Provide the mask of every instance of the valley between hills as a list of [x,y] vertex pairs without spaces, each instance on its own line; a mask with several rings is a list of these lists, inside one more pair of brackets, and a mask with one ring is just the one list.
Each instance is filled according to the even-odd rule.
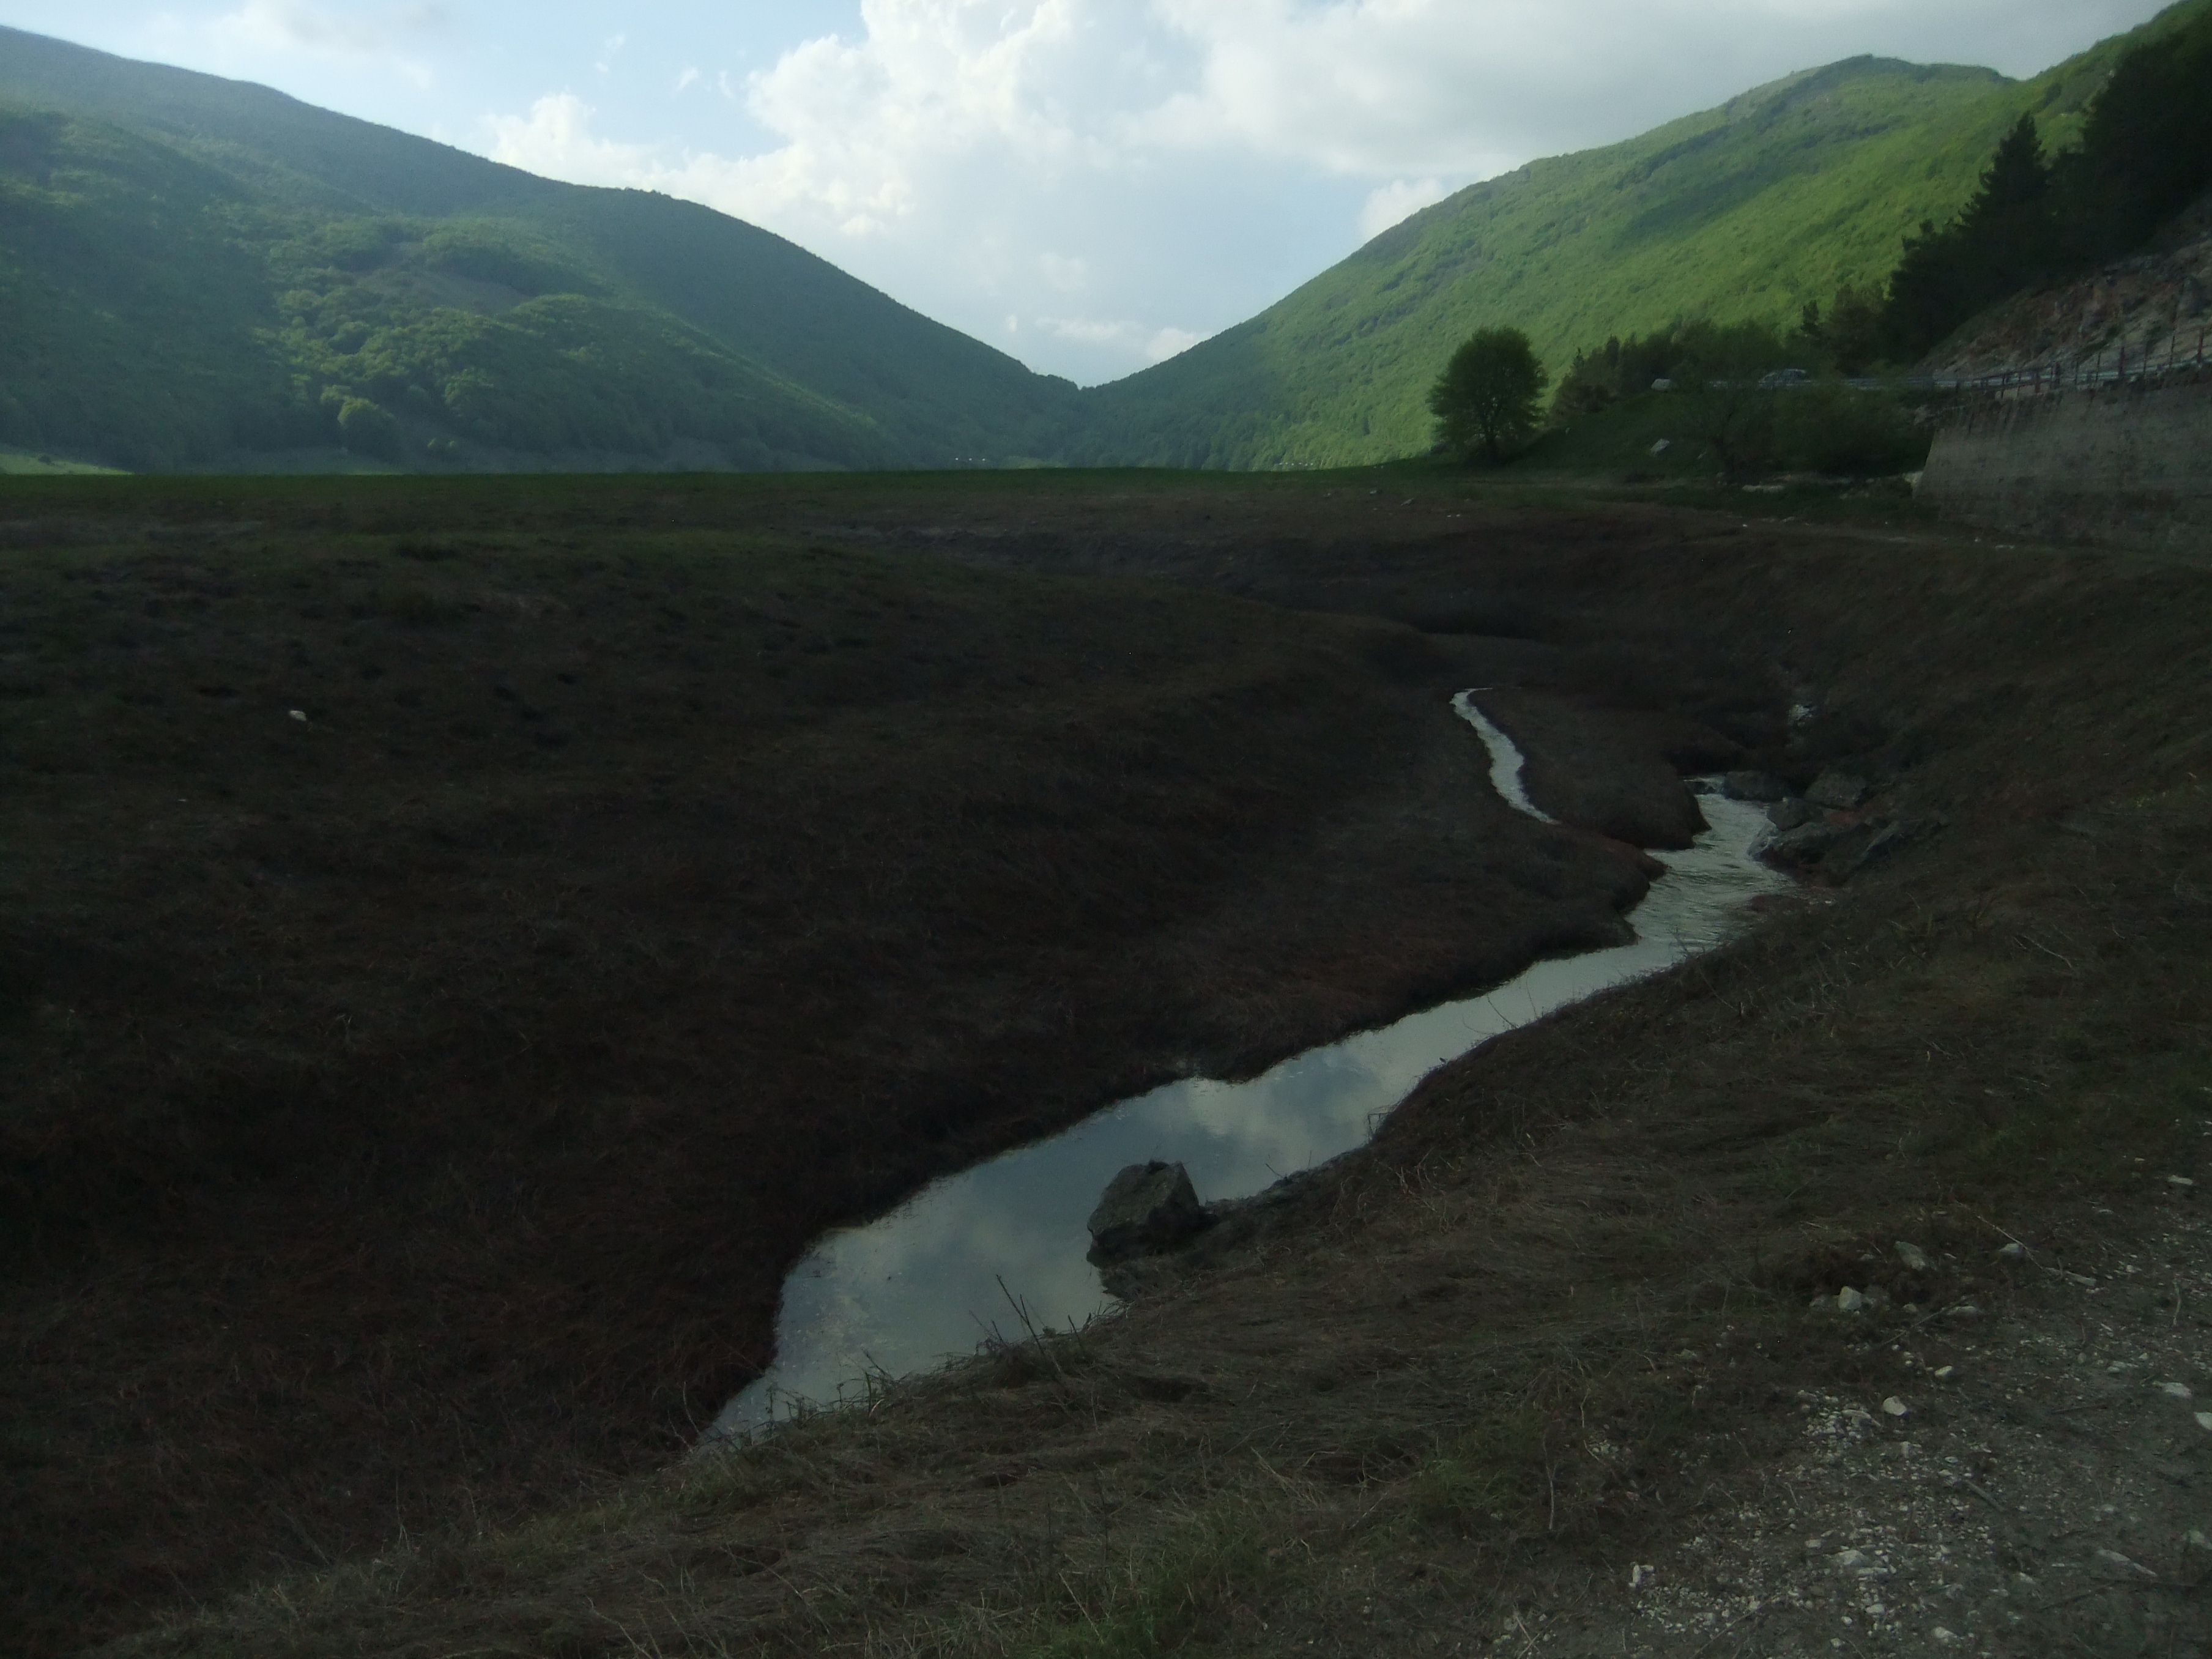
[[784,470],[1107,464],[1262,471],[1368,464],[1428,451],[1427,389],[1454,346],[1480,327],[1522,328],[1558,382],[1577,352],[1691,321],[1785,327],[1845,289],[1876,294],[1923,222],[1948,222],[1969,200],[1997,142],[2027,112],[2054,154],[2079,142],[2092,100],[2127,54],[2202,31],[2206,0],[2184,1],[2025,82],[1977,69],[1859,57],[1790,76],[1617,145],[1536,161],[1419,211],[1258,314],[1139,374],[1080,391],[917,313],[776,235],[695,204],[647,192],[566,185],[244,83],[112,57],[11,28],[0,38],[0,447],[9,465],[228,472]]
[[[2134,46],[2207,38],[2212,0],[2192,0],[2034,80],[1859,58],[1789,79],[1611,149],[1540,162],[1422,211],[1253,319],[1127,381],[1079,391],[928,320],[764,231],[666,198],[564,186],[244,86],[0,32],[0,1607],[13,1653],[601,1659],[805,1656],[2141,1654],[2212,1652],[2212,1288],[2199,1210],[2212,1118],[2212,653],[2201,492],[2187,476],[2203,375],[2175,346],[2202,311],[2202,170],[2166,168],[2125,246],[1957,327],[1929,360],[1990,367],[2163,342],[2163,377],[2068,404],[2102,457],[2027,501],[2005,434],[2074,430],[1988,393],[1978,450],[1937,447],[1924,495],[1901,475],[1963,404],[1850,383],[1831,296],[1881,284],[1914,224],[1954,213],[2027,111],[2056,149],[2103,121],[2130,167],[2163,167],[2096,98]],[[735,1445],[700,1447],[720,1404],[772,1363],[781,1288],[814,1239],[1170,1079],[1249,1077],[1287,1056],[1622,939],[1711,772],[1750,775],[1820,841],[1729,945],[1512,1031],[1431,1073],[1371,1138],[1197,1247],[1147,1259],[1115,1315],[1066,1332],[998,1323],[968,1356]],[[1455,340],[1520,326],[1575,393],[1509,465],[1431,457],[1426,388]],[[1686,339],[1820,353],[1824,384],[1795,390],[1649,367]],[[1545,822],[1510,807],[1452,696],[1482,686]]]

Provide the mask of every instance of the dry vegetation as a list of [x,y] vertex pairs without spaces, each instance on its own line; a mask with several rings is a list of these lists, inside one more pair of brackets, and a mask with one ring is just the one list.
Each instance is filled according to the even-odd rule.
[[[1328,493],[1328,481],[1157,487],[1066,481],[760,489],[754,533],[883,552],[754,555],[839,579],[991,595],[1047,625],[1057,594],[1100,642],[1080,696],[1100,696],[1133,644],[1216,627],[1201,672],[1240,684],[1213,750],[1155,786],[1177,803],[1263,776],[1278,816],[1222,799],[1114,877],[1117,896],[1174,847],[1193,861],[1114,945],[1094,932],[1105,906],[1030,914],[1081,872],[1073,856],[1018,894],[1019,947],[945,989],[933,1054],[1000,1054],[1051,985],[1177,963],[1182,997],[1124,1015],[1084,1000],[1028,1064],[1054,1105],[916,1149],[915,1170],[1086,1104],[1180,1041],[1237,1060],[1464,971],[1448,936],[1498,908],[1488,890],[1455,903],[1440,805],[1482,812],[1415,713],[1429,684],[1471,670],[1530,696],[1536,759],[1564,780],[1598,755],[1728,746],[1801,775],[1844,756],[1880,760],[1887,807],[1949,826],[1841,890],[1809,892],[1735,947],[1494,1043],[1431,1079],[1378,1139],[1231,1265],[1194,1276],[1082,1335],[1012,1345],[734,1452],[598,1487],[521,1522],[463,1513],[419,1461],[474,1447],[483,1470],[538,1437],[565,1474],[651,1459],[650,1434],[577,1425],[675,1375],[701,1327],[657,1329],[669,1301],[619,1310],[557,1279],[599,1256],[600,1237],[512,1256],[577,1299],[550,1329],[591,1341],[616,1386],[562,1369],[560,1341],[453,1349],[392,1394],[448,1413],[408,1433],[356,1423],[344,1456],[387,1455],[422,1497],[328,1567],[294,1544],[295,1571],[123,1645],[131,1653],[661,1655],[1513,1652],[1565,1607],[1589,1616],[1593,1654],[1626,1626],[1626,1565],[1703,1527],[1791,1452],[1798,1390],[1877,1398],[1899,1384],[1901,1338],[1941,1353],[1950,1328],[1922,1317],[1964,1299],[2026,1321],[2054,1316],[1988,1254],[2015,1233],[2059,1261],[2154,1224],[2153,1176],[2194,1174],[2212,1092],[2205,1024],[2212,859],[2204,574],[2182,564],[1658,511]],[[9,1455],[47,1483],[49,1516],[110,1475],[91,1448],[163,1445],[241,1579],[275,1555],[287,1443],[213,1436],[247,1415],[185,1417],[141,1342],[162,1298],[220,1354],[221,1280],[156,1279],[156,1247],[212,1237],[243,1280],[252,1233],[178,1191],[132,1232],[111,1217],[15,1303],[12,1399],[46,1400],[47,1444],[16,1433]],[[2051,1606],[1997,1651],[2195,1652],[2207,1625],[2186,1585],[2153,1620],[2121,1589]],[[629,1112],[617,1157],[581,1083],[544,1168],[678,1182],[637,1232],[678,1237],[702,1190],[651,1146],[684,1120]],[[903,1075],[900,1014],[782,1003],[744,1041],[799,1024],[836,1061]],[[170,1418],[76,1400],[74,1442],[27,1354],[100,1363],[75,1316]],[[993,775],[981,738],[928,754],[927,775],[1000,776],[1010,803],[1066,762],[1042,739]],[[1225,602],[1199,588],[1371,617],[1480,618],[1483,641]],[[440,1278],[429,1274],[308,1280],[309,1287],[424,1285],[480,1318],[512,1285]],[[1808,1297],[1877,1272],[1900,1308],[1851,1321],[1807,1312]],[[714,1026],[647,1020],[678,974],[610,1005],[681,1053]],[[1626,862],[1569,833],[1578,891],[1620,895]],[[1218,647],[1251,635],[1260,663],[1309,667],[1329,694],[1301,700]],[[349,1243],[376,1267],[437,1231],[421,1218]],[[1159,667],[1128,673],[1124,726],[1164,705]],[[1924,1274],[1863,1262],[1902,1236],[1934,1253]],[[885,751],[945,742],[941,696]],[[521,1209],[445,1238],[513,1249]],[[159,1116],[105,1131],[104,1150],[161,1144]],[[995,743],[1021,704],[1000,689],[976,705]],[[1468,821],[1462,859],[1514,832],[1496,816]],[[839,984],[855,998],[899,963],[886,948]],[[66,889],[21,883],[10,904],[59,911]],[[334,1394],[309,1392],[291,1422],[329,1429]],[[262,1333],[266,1352],[304,1357],[322,1337]],[[1121,749],[1085,786],[1108,792],[1140,755]],[[147,1525],[135,1547],[179,1556],[179,1531]],[[1372,834],[1376,867],[1346,878],[1346,848]],[[469,854],[479,886],[507,854],[489,840]],[[855,933],[881,909],[865,899],[829,913]],[[531,1100],[587,1061],[515,1079]],[[1003,587],[936,559],[1019,568]],[[98,1076],[52,1047],[41,1076]],[[1790,739],[1782,711],[1796,699],[1821,710]],[[661,507],[669,520],[709,511],[697,495]],[[288,1213],[335,1212],[330,1187]],[[939,930],[978,900],[949,893]],[[495,572],[522,550],[468,552]]]
[[0,1521],[17,1626],[35,1650],[127,1626],[152,1605],[441,1527],[457,1511],[506,1518],[669,1455],[764,1360],[780,1278],[814,1233],[1189,1063],[1234,1072],[1558,949],[1608,938],[1643,878],[1625,858],[1534,833],[1497,804],[1442,700],[1449,664],[1412,630],[1116,582],[995,574],[758,530],[741,487],[720,527],[599,523],[536,483],[155,504],[136,518],[19,518],[0,580],[9,1097],[0,1129],[9,1277],[0,1390],[14,1501]]

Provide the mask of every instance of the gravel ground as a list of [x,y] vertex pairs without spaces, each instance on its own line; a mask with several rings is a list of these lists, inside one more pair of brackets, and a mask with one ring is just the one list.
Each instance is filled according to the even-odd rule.
[[2122,1237],[2112,1211],[2094,1211],[2066,1252],[2029,1250],[1996,1263],[1990,1310],[1833,1311],[1833,1318],[1893,1319],[1887,1393],[1801,1392],[1796,1443],[1704,1525],[1577,1609],[1524,1609],[1490,1638],[1489,1651],[1641,1656],[1972,1655],[2022,1659],[2063,1654],[2198,1656],[2212,1650],[2204,1587],[2212,1577],[2212,1271],[2204,1220],[2186,1187],[2166,1182],[2148,1218]]

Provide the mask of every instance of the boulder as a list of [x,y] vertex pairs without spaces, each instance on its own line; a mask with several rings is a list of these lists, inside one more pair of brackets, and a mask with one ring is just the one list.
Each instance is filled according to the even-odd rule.
[[1847,810],[1856,807],[1871,793],[1871,783],[1863,775],[1832,768],[1821,773],[1806,793],[1805,799],[1817,806],[1836,810]]
[[1778,833],[1791,831],[1823,820],[1822,810],[1802,799],[1794,797],[1775,802],[1769,808],[1767,816],[1770,823]]
[[1109,1182],[1086,1224],[1093,1242],[1087,1256],[1093,1265],[1105,1265],[1167,1249],[1205,1229],[1211,1222],[1182,1164],[1154,1161],[1125,1167]]
[[1783,781],[1771,774],[1753,770],[1728,771],[1723,777],[1721,793],[1729,799],[1760,803],[1778,802],[1786,799],[1790,792]]
[[1841,881],[1902,848],[1909,842],[1923,839],[1943,826],[1945,820],[1940,816],[1929,819],[1899,820],[1877,819],[1844,832],[1822,857],[1821,873],[1830,880]]
[[1778,835],[1759,849],[1762,856],[1774,864],[1791,866],[1803,866],[1816,863],[1842,838],[1844,831],[1823,820],[1812,823]]

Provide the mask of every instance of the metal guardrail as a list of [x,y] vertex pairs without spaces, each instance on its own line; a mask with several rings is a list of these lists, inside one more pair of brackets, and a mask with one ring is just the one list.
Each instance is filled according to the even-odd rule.
[[[2208,363],[2208,343],[2212,342],[2212,328],[2199,328],[2193,352],[2183,354],[2179,333],[2169,337],[2165,352],[2130,352],[2125,345],[2068,365],[2044,365],[1968,378],[1923,376],[1909,377],[1905,384],[1912,387],[2033,397],[2054,395],[2063,392],[2158,380],[2179,373],[2202,371]],[[1854,385],[1875,386],[1881,383],[1854,381]]]

